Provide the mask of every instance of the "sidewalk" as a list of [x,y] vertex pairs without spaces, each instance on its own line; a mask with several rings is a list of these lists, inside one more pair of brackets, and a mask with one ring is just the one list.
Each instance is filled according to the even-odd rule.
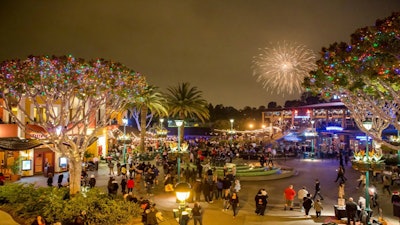
[[14,220],[9,214],[5,212],[0,210],[0,217],[1,225],[19,225],[18,223],[14,221]]
[[[203,220],[204,224],[210,225],[215,224],[260,225],[265,223],[281,225],[303,225],[320,224],[330,222],[335,222],[339,224],[345,224],[345,219],[341,221],[337,220],[334,216],[333,205],[337,203],[337,185],[332,182],[336,176],[337,163],[335,161],[317,160],[310,162],[299,159],[292,159],[285,162],[281,161],[277,162],[282,166],[296,168],[299,173],[293,177],[282,179],[267,181],[242,181],[242,189],[239,194],[240,200],[240,207],[238,215],[234,220],[232,210],[222,211],[222,200],[216,200],[211,204],[204,202],[200,202],[201,206],[205,209]],[[307,186],[308,190],[312,192],[315,177],[320,179],[324,196],[324,209],[320,218],[315,218],[315,211],[311,210],[312,218],[305,218],[304,213],[297,209],[290,211],[283,211],[282,191],[289,184],[293,184],[297,190],[302,186]],[[177,221],[173,217],[173,209],[178,207],[174,193],[165,193],[160,185],[154,189],[155,195],[148,198],[157,204],[157,208],[162,212],[165,219],[160,225],[178,225]],[[267,211],[265,216],[257,216],[254,212],[254,197],[261,186],[267,189],[269,195]],[[363,194],[359,190],[356,190],[352,180],[357,179],[359,175],[357,171],[353,171],[349,165],[346,170],[346,175],[349,180],[346,186],[346,196],[351,196],[355,197]],[[101,162],[99,171],[89,172],[89,176],[93,173],[97,179],[97,186],[105,190],[109,178],[107,165]],[[390,225],[394,225],[399,223],[397,218],[390,216],[391,212],[390,201],[388,197],[382,196],[380,201],[385,213],[385,218]],[[33,177],[24,177],[18,182],[27,183],[34,183],[38,186],[47,186],[45,177],[41,176],[35,176]],[[0,211],[0,225],[16,224],[8,214]],[[142,191],[136,195],[145,197]],[[189,220],[189,225],[193,225],[193,220]],[[120,177],[116,176],[118,182],[120,182]],[[189,203],[189,207],[193,207],[193,203]]]

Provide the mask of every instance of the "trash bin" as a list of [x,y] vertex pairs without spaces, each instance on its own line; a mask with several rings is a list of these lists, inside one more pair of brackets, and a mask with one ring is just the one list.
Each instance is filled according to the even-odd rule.
[[173,209],[173,212],[174,218],[179,218],[179,210],[177,209]]
[[400,203],[393,203],[393,216],[398,217],[400,217]]

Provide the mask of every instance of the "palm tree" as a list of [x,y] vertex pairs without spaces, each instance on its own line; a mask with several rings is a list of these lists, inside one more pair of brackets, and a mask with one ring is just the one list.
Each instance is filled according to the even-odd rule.
[[[178,119],[184,120],[188,118],[195,118],[199,119],[203,122],[209,119],[210,115],[209,114],[207,101],[202,98],[202,92],[197,89],[197,87],[190,87],[190,83],[184,82],[186,83],[180,83],[175,87],[168,87],[168,92],[165,96],[169,110],[169,115]],[[182,142],[184,134],[184,125],[180,127],[180,136],[179,138]]]
[[[156,92],[157,87],[149,85],[144,90],[129,109],[137,124],[140,131],[140,152],[144,152],[146,133],[146,129],[151,122],[154,115],[163,116],[167,116],[168,112],[165,98],[164,98],[160,92]],[[148,114],[149,110],[150,112],[149,116]],[[140,117],[140,123],[138,122]]]

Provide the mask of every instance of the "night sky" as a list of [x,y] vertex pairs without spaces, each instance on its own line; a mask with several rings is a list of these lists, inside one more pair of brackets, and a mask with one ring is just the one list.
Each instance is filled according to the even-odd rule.
[[283,105],[285,100],[296,100],[300,95],[282,96],[268,93],[252,74],[251,68],[253,56],[259,54],[260,50],[271,43],[290,41],[305,45],[317,53],[323,47],[335,42],[349,41],[350,35],[358,28],[374,24],[376,19],[389,16],[392,12],[400,10],[400,0],[196,0],[161,0],[157,1],[117,0],[112,1],[98,0],[73,0],[65,1],[43,0],[30,1],[2,0],[0,4],[0,61],[16,58],[24,58],[30,55],[61,55],[70,54],[87,59],[102,58],[118,61],[145,75],[149,83],[159,87],[161,91],[180,82],[187,82],[203,91],[203,97],[212,104],[221,104],[238,108],[266,106],[271,100]]

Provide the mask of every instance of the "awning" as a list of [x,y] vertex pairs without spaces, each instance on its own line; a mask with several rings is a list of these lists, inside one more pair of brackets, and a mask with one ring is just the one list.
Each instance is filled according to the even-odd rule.
[[17,151],[26,150],[38,147],[38,146],[42,145],[41,141],[40,141],[36,139],[21,139],[17,137],[10,137],[8,138],[0,138],[0,150]]
[[[32,149],[40,146],[43,145],[43,140],[33,139],[21,139],[17,137],[9,137],[7,138],[0,138],[0,151],[4,150],[11,151],[20,151]],[[92,137],[89,141],[88,147],[95,143],[98,139],[97,137]],[[63,143],[68,146],[70,146],[66,143]]]

